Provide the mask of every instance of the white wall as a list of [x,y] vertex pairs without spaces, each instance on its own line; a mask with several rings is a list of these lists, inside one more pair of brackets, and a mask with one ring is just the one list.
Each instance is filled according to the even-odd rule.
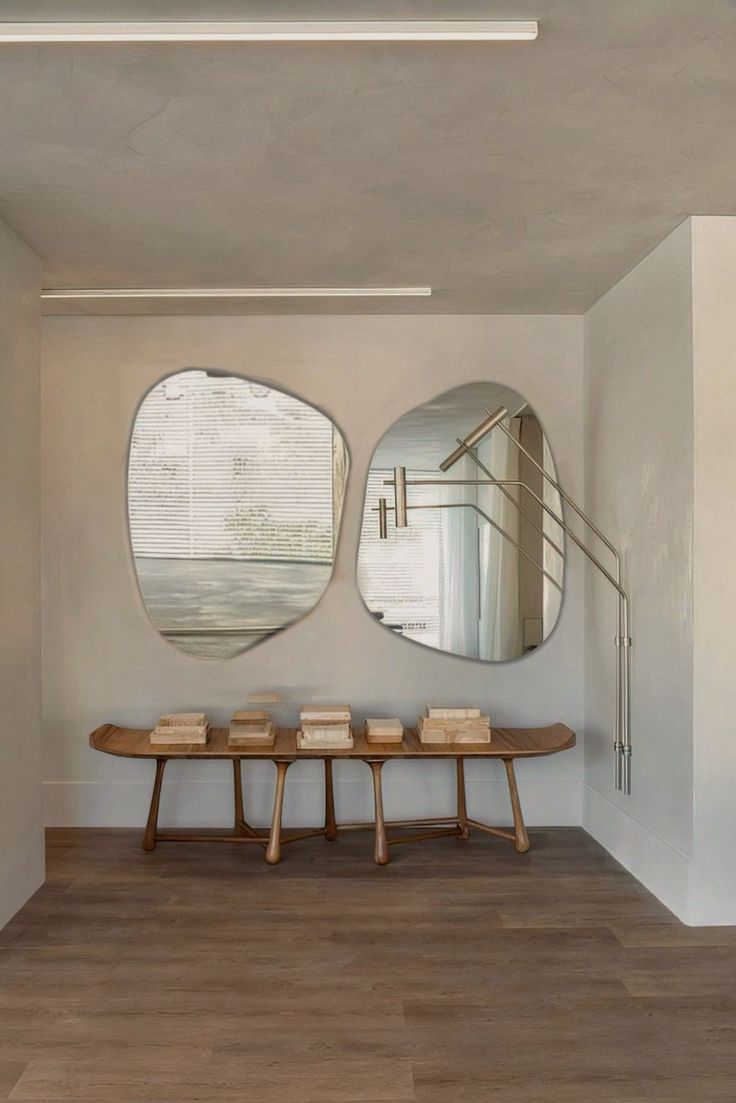
[[692,599],[693,481],[693,381],[690,223],[685,222],[585,315],[586,500],[589,513],[622,550],[632,601],[632,795],[628,798],[613,790],[612,720],[614,695],[615,592],[589,568],[586,583],[585,653],[585,761],[584,826],[618,859],[682,917],[687,913],[688,865],[692,850],[693,720],[693,603]]
[[[319,693],[350,700],[357,716],[396,712],[411,723],[428,698],[467,699],[487,707],[496,724],[534,725],[561,720],[580,730],[583,712],[582,571],[572,569],[559,627],[541,650],[517,662],[493,666],[438,654],[392,636],[366,613],[356,585],[355,566],[366,475],[375,443],[403,412],[459,384],[488,379],[514,386],[530,401],[548,433],[561,479],[577,497],[582,494],[582,319],[547,316],[319,317],[47,318],[43,325],[44,633],[44,711],[47,823],[140,825],[146,813],[151,764],[109,758],[89,749],[86,736],[103,721],[148,726],[165,709],[199,707],[221,722],[255,689],[282,689],[288,696],[292,721],[300,703]],[[351,453],[351,473],[334,579],[319,607],[302,622],[240,657],[223,662],[195,660],[170,647],[153,629],[141,604],[129,550],[124,496],[126,455],[135,409],[145,391],[166,373],[191,367],[216,366],[284,387],[326,410],[345,434]],[[519,766],[519,783],[530,824],[580,823],[582,752],[578,750]],[[194,765],[173,763],[162,803],[162,823],[225,824],[230,818],[229,764]],[[388,812],[451,808],[454,794],[448,766],[401,763],[387,771]],[[289,823],[317,821],[323,803],[317,764],[297,764],[290,773],[286,809]],[[369,772],[357,762],[337,770],[337,807],[361,815],[370,812]],[[493,799],[487,813],[507,821],[507,798],[493,763],[479,763],[469,772],[471,804]],[[255,822],[266,821],[272,766],[258,763],[248,772],[246,795]]]
[[44,864],[40,745],[40,588],[39,565],[40,540],[39,405],[39,314],[40,272],[36,257],[0,222],[0,514],[3,536],[0,546],[0,606],[3,630],[0,636],[0,928],[44,881]]
[[736,373],[736,217],[699,217],[692,219],[693,290],[695,517],[694,536],[694,800],[695,804],[694,847],[688,917],[689,923],[736,924],[736,860],[733,853],[736,836],[736,691],[734,629],[736,618]]

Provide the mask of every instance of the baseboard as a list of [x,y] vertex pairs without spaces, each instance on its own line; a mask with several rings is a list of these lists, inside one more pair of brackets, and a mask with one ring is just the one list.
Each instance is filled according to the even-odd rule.
[[[50,827],[142,827],[147,817],[152,782],[141,780],[104,780],[88,782],[44,782],[45,823]],[[173,779],[163,784],[159,823],[166,828],[231,826],[232,817],[232,785],[228,779],[196,780]],[[582,819],[582,784],[579,778],[518,779],[527,826],[580,826]],[[454,785],[450,777],[416,778],[397,771],[384,773],[384,803],[387,818],[413,818],[424,815],[452,814],[454,807]],[[289,827],[304,827],[321,822],[324,806],[324,792],[321,777],[287,778],[283,823]],[[504,778],[467,779],[469,814],[502,825],[511,823],[508,793]],[[369,775],[335,780],[335,797],[338,820],[372,819],[372,794]],[[244,778],[246,817],[256,826],[269,824],[274,786],[271,780]]]
[[688,921],[688,888],[690,859],[642,824],[604,794],[589,785],[584,785],[583,804],[583,828],[684,923]]

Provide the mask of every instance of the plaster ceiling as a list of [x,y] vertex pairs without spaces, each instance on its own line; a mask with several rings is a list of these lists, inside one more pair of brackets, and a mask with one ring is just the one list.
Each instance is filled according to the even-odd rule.
[[432,285],[432,299],[206,304],[206,312],[389,312],[579,313],[589,306],[689,214],[736,214],[736,5],[730,0],[478,0],[385,0],[248,3],[15,1],[0,3],[0,19],[437,17],[538,18],[541,32],[537,43],[495,44],[98,45],[0,47],[0,214],[42,258],[47,286]]

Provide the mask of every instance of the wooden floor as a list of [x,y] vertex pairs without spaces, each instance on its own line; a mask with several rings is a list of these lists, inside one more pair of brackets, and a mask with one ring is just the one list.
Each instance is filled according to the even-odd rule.
[[736,1100],[736,929],[685,929],[580,830],[532,831],[532,851],[522,857],[500,839],[445,840],[394,850],[389,867],[374,867],[369,834],[288,847],[280,867],[266,867],[259,849],[188,844],[141,852],[138,834],[125,831],[54,831],[49,834],[48,883],[0,935],[0,1099],[86,1103],[379,1103],[709,1103]]

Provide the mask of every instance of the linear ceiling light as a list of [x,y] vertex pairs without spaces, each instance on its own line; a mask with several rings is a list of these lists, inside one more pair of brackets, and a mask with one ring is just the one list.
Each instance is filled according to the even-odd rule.
[[427,297],[433,293],[431,287],[366,287],[362,288],[340,287],[305,287],[287,288],[270,287],[266,288],[55,288],[43,289],[41,296],[43,300],[98,300],[121,299],[255,299],[288,298],[378,298]]
[[0,22],[0,43],[160,42],[318,42],[341,41],[363,42],[452,41],[528,41],[536,39],[538,32],[537,21],[478,21],[474,20],[406,21],[297,21],[263,22],[240,21],[224,22],[201,21],[71,22]]

